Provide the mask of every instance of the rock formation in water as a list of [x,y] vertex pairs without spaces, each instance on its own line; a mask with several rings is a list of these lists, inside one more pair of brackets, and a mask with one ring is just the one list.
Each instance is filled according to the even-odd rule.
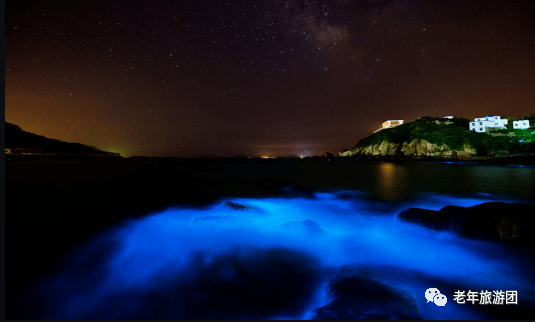
[[470,207],[448,206],[444,207],[438,211],[416,208],[410,208],[399,213],[398,217],[401,221],[413,223],[438,231],[450,231],[462,237],[489,240],[500,241],[512,244],[528,246],[532,247],[535,246],[535,235],[532,233],[535,228],[535,206],[527,204],[520,204],[516,203],[512,204],[499,202],[488,202],[482,204]]
[[418,309],[414,296],[402,291],[395,290],[388,286],[367,278],[359,276],[338,276],[331,280],[328,286],[328,294],[334,298],[330,303],[315,310],[314,320],[366,320],[370,319],[391,320],[414,320],[423,318]]
[[231,202],[227,201],[226,203],[225,201],[224,207],[227,208],[234,210],[253,210],[256,208],[249,206],[247,206]]

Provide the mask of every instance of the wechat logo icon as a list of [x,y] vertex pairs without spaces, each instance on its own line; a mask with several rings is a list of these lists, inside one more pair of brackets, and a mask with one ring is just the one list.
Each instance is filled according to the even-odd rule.
[[436,305],[439,306],[445,306],[447,302],[447,298],[445,295],[441,294],[439,290],[436,288],[428,288],[425,293],[425,297],[427,301],[427,303],[432,302]]

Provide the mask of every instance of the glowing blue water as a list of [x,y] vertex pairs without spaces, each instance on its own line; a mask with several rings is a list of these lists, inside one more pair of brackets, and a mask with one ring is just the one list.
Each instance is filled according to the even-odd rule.
[[[437,210],[447,205],[470,206],[497,199],[487,193],[464,198],[446,195],[430,194],[381,211],[371,210],[375,201],[368,201],[361,191],[316,192],[315,198],[232,199],[228,201],[256,208],[248,211],[232,210],[219,203],[205,209],[171,209],[128,222],[94,239],[62,273],[61,277],[43,287],[55,295],[48,313],[50,318],[87,318],[160,317],[158,310],[176,309],[174,317],[181,318],[205,312],[191,308],[198,304],[206,310],[219,289],[228,289],[226,282],[248,283],[257,277],[237,262],[246,262],[248,267],[264,267],[263,258],[271,266],[273,254],[264,251],[285,249],[295,253],[283,254],[282,264],[301,254],[307,254],[295,269],[309,274],[304,283],[312,284],[311,291],[301,295],[294,310],[278,302],[258,316],[242,314],[237,318],[311,318],[313,309],[328,303],[324,288],[334,269],[344,265],[367,268],[375,278],[390,286],[413,294],[425,319],[469,319],[486,317],[484,310],[474,310],[471,306],[454,303],[452,297],[455,290],[517,290],[522,301],[535,301],[535,282],[529,271],[529,265],[521,255],[500,244],[459,238],[448,233],[431,231],[416,225],[401,222],[395,217],[401,208],[418,207]],[[449,298],[445,308],[426,303],[423,292],[430,287],[438,287]],[[221,318],[233,318],[238,309],[227,309],[225,305]],[[291,277],[286,287],[302,287],[303,283],[294,285]],[[156,303],[162,300],[176,301],[177,305]],[[205,298],[201,289],[214,287]],[[180,314],[187,308],[190,315]],[[309,225],[298,222],[308,221]]]

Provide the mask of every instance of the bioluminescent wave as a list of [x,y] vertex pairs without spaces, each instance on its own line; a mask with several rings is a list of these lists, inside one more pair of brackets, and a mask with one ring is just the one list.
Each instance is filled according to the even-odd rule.
[[[425,319],[467,319],[492,317],[493,310],[454,303],[451,295],[458,290],[516,290],[520,301],[533,303],[535,299],[535,282],[531,274],[532,264],[522,251],[497,243],[460,238],[449,233],[432,231],[413,224],[401,222],[395,217],[399,211],[411,207],[438,209],[447,205],[470,206],[497,199],[489,195],[477,195],[464,198],[446,195],[429,195],[394,206],[376,207],[378,201],[371,201],[358,191],[317,192],[313,198],[230,199],[203,209],[172,209],[127,222],[96,237],[52,280],[40,287],[35,296],[47,296],[46,318],[73,319],[99,318],[116,319],[129,318],[152,319],[307,319],[313,317],[313,310],[330,302],[324,287],[341,267],[349,268],[392,287],[413,295]],[[444,308],[425,302],[424,291],[431,287],[438,287],[450,300]],[[243,210],[225,206],[225,201],[246,206]]]

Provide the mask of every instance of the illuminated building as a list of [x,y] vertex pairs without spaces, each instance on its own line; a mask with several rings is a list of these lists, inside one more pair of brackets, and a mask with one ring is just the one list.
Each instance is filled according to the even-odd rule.
[[507,118],[502,120],[500,116],[494,116],[488,115],[482,118],[477,118],[472,122],[469,123],[469,131],[475,131],[481,133],[486,132],[488,128],[500,128],[505,129],[508,122]]
[[404,120],[388,120],[382,123],[382,128],[379,129],[373,132],[374,133],[375,133],[382,130],[395,127],[400,125],[403,124]]
[[528,129],[530,127],[529,120],[520,120],[516,121],[513,121],[513,129]]

